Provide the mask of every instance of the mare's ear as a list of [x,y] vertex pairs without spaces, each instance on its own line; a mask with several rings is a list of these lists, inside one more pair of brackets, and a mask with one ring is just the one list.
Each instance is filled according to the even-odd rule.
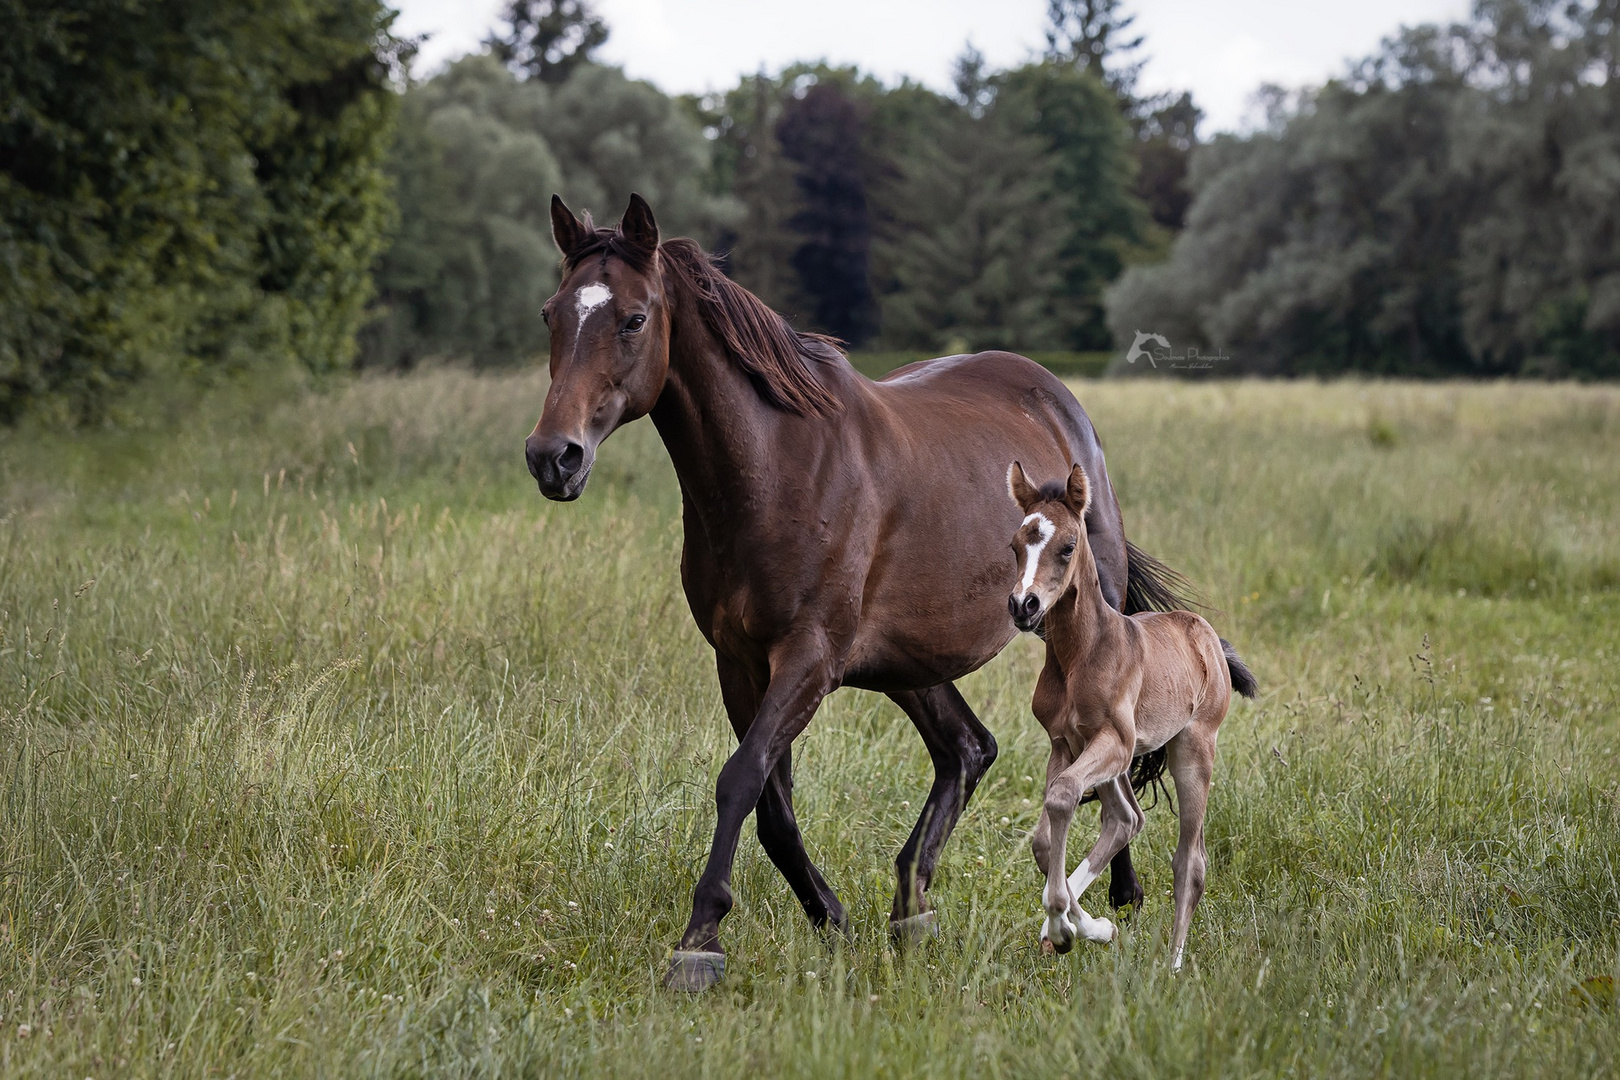
[[1038,490],[1030,481],[1018,461],[1014,461],[1009,467],[1007,476],[1008,488],[1010,496],[1026,514],[1041,501]]
[[1090,503],[1090,487],[1087,475],[1079,463],[1073,465],[1067,483],[1064,502],[1083,520]]
[[566,260],[588,236],[588,231],[584,225],[563,202],[558,194],[553,193],[550,209],[553,240]]
[[657,249],[659,242],[659,231],[650,206],[639,194],[631,193],[629,203],[621,221],[621,231],[627,243],[649,256]]

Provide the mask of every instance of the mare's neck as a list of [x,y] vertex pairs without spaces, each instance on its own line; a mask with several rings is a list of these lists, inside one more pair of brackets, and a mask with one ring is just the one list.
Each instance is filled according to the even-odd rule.
[[1096,566],[1086,537],[1082,536],[1077,544],[1073,572],[1069,587],[1046,616],[1046,640],[1051,651],[1061,659],[1069,657],[1083,658],[1088,656],[1101,642],[1123,631],[1124,616],[1108,605],[1102,594]]
[[707,325],[687,287],[673,273],[665,276],[670,304],[669,370],[664,388],[650,415],[671,457],[687,506],[698,514],[712,538],[722,523],[737,523],[739,515],[760,507],[763,496],[776,487],[772,482],[776,469],[770,436],[784,417],[764,400]]

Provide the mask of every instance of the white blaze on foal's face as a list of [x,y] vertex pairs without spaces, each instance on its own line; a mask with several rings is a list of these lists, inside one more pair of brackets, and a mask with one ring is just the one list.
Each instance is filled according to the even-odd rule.
[[[1025,541],[1025,563],[1017,595],[1021,596],[1028,593],[1034,585],[1041,555],[1055,532],[1055,526],[1042,514],[1037,512],[1027,515],[1022,524],[1020,535]],[[1034,525],[1034,532],[1031,536],[1028,527]]]
[[1013,547],[1018,565],[1018,577],[1012,595],[1014,604],[1021,604],[1032,595],[1038,602],[1037,612],[1043,612],[1061,596],[1067,585],[1068,569],[1078,542],[1078,532],[1071,513],[1059,504],[1048,503],[1026,515],[1014,539]]

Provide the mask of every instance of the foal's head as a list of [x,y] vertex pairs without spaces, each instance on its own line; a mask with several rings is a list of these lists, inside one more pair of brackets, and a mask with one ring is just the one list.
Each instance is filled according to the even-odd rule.
[[1084,517],[1090,501],[1089,483],[1083,468],[1075,463],[1066,479],[1036,487],[1016,460],[1008,470],[1008,491],[1025,515],[1012,542],[1019,577],[1007,604],[1014,623],[1020,631],[1036,631],[1047,611],[1074,585],[1078,567],[1090,561]]
[[554,194],[551,206],[553,236],[564,257],[562,283],[541,311],[550,331],[550,387],[540,421],[526,441],[526,460],[543,496],[564,502],[578,497],[584,489],[600,442],[617,428],[650,412],[663,389],[669,368],[670,318],[659,267],[659,231],[648,203],[633,193],[617,230],[597,229],[577,218]]

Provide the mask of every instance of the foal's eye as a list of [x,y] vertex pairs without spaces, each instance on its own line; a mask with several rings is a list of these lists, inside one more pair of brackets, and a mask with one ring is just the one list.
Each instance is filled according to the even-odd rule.
[[624,325],[622,332],[629,333],[634,333],[640,330],[646,322],[645,315],[637,314],[630,317]]
[[543,322],[549,326],[549,311],[543,307],[540,313]]
[[1076,549],[1076,544],[1072,542],[1067,544],[1060,550],[1059,555],[1062,560],[1067,561],[1072,557]]

